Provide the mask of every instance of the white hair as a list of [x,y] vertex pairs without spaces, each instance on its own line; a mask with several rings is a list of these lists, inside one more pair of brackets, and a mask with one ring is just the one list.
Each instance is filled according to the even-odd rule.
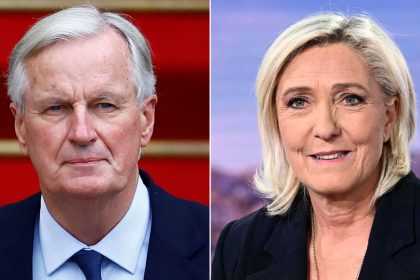
[[296,176],[286,159],[278,126],[276,107],[276,88],[283,71],[294,57],[301,52],[311,47],[336,43],[343,43],[352,48],[362,55],[366,61],[371,74],[380,86],[387,102],[397,97],[399,101],[398,106],[398,114],[396,122],[392,129],[390,140],[384,143],[383,151],[380,162],[381,168],[381,175],[372,202],[373,206],[378,198],[390,190],[402,176],[406,175],[410,169],[409,143],[415,131],[415,94],[411,76],[406,62],[398,47],[380,25],[366,15],[359,15],[348,17],[335,13],[324,13],[303,19],[286,29],[273,43],[265,55],[257,77],[256,87],[259,129],[262,141],[263,155],[263,165],[254,177],[254,185],[260,193],[271,201],[267,208],[270,215],[284,214],[288,211],[302,185]]
[[24,95],[29,83],[26,71],[26,60],[34,54],[46,47],[58,42],[92,37],[96,36],[102,32],[107,28],[111,28],[120,34],[127,43],[130,54],[132,67],[132,79],[137,89],[136,95],[138,104],[141,105],[145,98],[155,94],[155,78],[151,61],[150,53],[147,41],[134,25],[120,15],[109,12],[101,12],[95,7],[91,5],[80,5],[57,12],[42,19],[32,26],[14,48],[9,62],[8,87],[8,94],[12,101],[17,105],[22,113],[24,110]]

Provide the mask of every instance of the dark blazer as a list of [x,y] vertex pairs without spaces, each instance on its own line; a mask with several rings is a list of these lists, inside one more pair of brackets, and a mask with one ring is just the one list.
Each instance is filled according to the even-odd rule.
[[[288,215],[268,217],[264,208],[257,211],[241,219],[228,224],[220,235],[212,265],[212,280],[237,280],[241,279],[252,280],[296,280],[307,280],[307,250],[308,232],[310,224],[309,217],[309,207],[303,195],[299,194]],[[367,251],[359,279],[401,280],[420,279],[420,180],[411,172],[399,181],[393,189],[378,200],[372,229],[369,238]]]
[[[140,171],[141,177],[148,190],[151,203],[152,225],[145,274],[145,280],[164,279],[209,279],[209,213],[208,208],[198,204],[173,197],[158,187],[146,173]],[[0,279],[27,280],[32,279],[32,266],[33,240],[35,221],[39,215],[40,203],[40,195],[39,193],[21,202],[0,208]]]

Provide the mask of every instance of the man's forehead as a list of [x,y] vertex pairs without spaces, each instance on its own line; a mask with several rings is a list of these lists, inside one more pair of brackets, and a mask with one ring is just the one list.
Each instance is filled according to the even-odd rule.
[[28,91],[36,93],[36,98],[42,98],[46,96],[53,96],[81,94],[92,96],[100,95],[110,97],[113,95],[120,95],[130,87],[129,93],[135,88],[134,83],[131,78],[131,60],[128,56],[127,45],[122,37],[115,31],[108,29],[97,36],[86,38],[82,38],[69,41],[64,41],[47,47],[31,57],[26,61],[28,80]]
[[82,48],[88,48],[89,46],[94,50],[89,54],[94,55],[100,46],[106,45],[109,48],[104,48],[105,50],[109,50],[110,53],[122,55],[126,57],[131,61],[129,56],[130,52],[127,41],[119,32],[112,28],[108,27],[95,34],[83,37],[84,36],[80,36],[73,38],[67,37],[59,39],[46,45],[41,48],[34,51],[26,58],[26,62],[33,60],[38,57],[46,53],[58,52],[59,53],[66,51],[76,51]]
[[36,71],[48,71],[65,72],[67,68],[73,67],[73,71],[79,69],[92,72],[99,68],[101,69],[108,68],[107,71],[118,68],[118,71],[127,70],[131,70],[131,59],[126,41],[115,30],[108,29],[95,36],[91,36],[87,38],[79,38],[57,42],[42,49],[28,58],[26,61],[27,72]]

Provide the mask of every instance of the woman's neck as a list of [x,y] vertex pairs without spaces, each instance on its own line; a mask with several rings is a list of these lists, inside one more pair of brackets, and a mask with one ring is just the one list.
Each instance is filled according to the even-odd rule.
[[312,222],[310,238],[308,245],[309,267],[309,279],[357,279],[361,269],[368,244],[368,240],[373,223],[375,211],[371,204],[373,194],[364,194],[359,197],[351,196],[334,196],[334,198],[322,196],[311,193],[312,210]]
[[361,228],[370,230],[373,220],[375,211],[372,205],[373,190],[365,189],[365,190],[356,194],[327,196],[309,191],[312,205],[315,224],[320,235],[327,234],[327,233],[335,235],[336,234],[341,235],[351,234],[360,230]]

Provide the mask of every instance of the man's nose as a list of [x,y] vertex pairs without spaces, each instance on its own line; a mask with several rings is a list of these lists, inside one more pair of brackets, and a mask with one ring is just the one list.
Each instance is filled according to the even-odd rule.
[[71,120],[68,136],[68,140],[74,144],[82,146],[86,146],[95,142],[97,138],[97,134],[93,123],[92,118],[89,114],[87,108],[81,107],[77,107],[79,108],[74,108]]
[[314,136],[323,140],[328,141],[333,139],[338,136],[341,132],[340,128],[337,121],[337,112],[334,107],[330,104],[322,104],[316,109],[317,113],[314,119],[312,120],[314,124]]

